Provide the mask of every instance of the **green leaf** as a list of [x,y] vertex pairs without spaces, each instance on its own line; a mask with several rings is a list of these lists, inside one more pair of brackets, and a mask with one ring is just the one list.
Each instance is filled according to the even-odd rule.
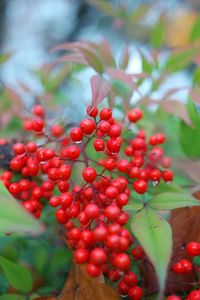
[[128,84],[119,80],[115,79],[117,80],[113,80],[112,85],[113,88],[117,95],[121,96],[122,97],[129,98],[132,92],[132,90]]
[[140,51],[140,53],[142,61],[142,68],[143,72],[145,72],[149,74],[153,73],[152,72],[152,67],[150,63],[143,53]]
[[150,40],[151,45],[156,48],[160,48],[163,44],[165,32],[165,28],[164,23],[162,19],[160,19],[154,27],[151,33]]
[[144,205],[143,205],[142,201],[141,201],[137,199],[132,196],[131,196],[129,200],[129,204],[125,206],[124,205],[124,210],[129,211],[137,211],[142,209]]
[[182,188],[178,185],[172,182],[173,183],[168,183],[161,181],[156,187],[152,186],[152,188],[150,185],[149,190],[149,191],[151,195],[155,195],[160,194],[164,192],[170,192],[179,193],[183,192]]
[[189,157],[195,159],[195,158],[199,158],[200,154],[200,129],[194,128],[192,128],[182,121],[180,121],[179,137],[180,143],[181,146],[185,154]]
[[193,61],[198,54],[199,52],[199,47],[195,47],[191,48],[192,47],[185,49],[177,51],[174,51],[169,57],[167,61],[165,66],[165,70],[168,72],[175,72],[180,70],[186,67],[193,62]]
[[0,232],[6,233],[13,232],[24,233],[39,234],[44,231],[43,225],[26,212],[22,206],[13,198],[6,188],[2,182],[0,182]]
[[165,192],[167,193],[163,193],[159,194],[156,196],[151,200],[148,203],[152,208],[160,210],[170,210],[183,207],[198,206],[200,206],[200,202],[189,195],[185,194],[175,193],[169,192]]
[[22,300],[26,299],[25,296],[21,295],[13,294],[5,294],[1,296],[0,295],[0,300]]
[[25,268],[20,265],[14,263],[8,260],[1,256],[0,257],[0,266],[4,273],[10,285],[15,288],[15,289],[23,292],[27,292],[31,291],[32,287],[32,276],[30,272]]
[[0,54],[0,64],[2,64],[9,60],[12,55],[12,53],[3,53],[5,54]]
[[155,213],[152,209],[148,208],[144,208],[144,209],[135,215],[132,219],[131,225],[131,229],[133,233],[140,243],[151,261],[155,269],[157,276],[159,284],[160,292],[162,295],[165,285],[168,265],[171,257],[172,249],[172,234],[171,227],[167,221],[159,215]]
[[195,41],[199,39],[200,39],[200,29],[199,31],[200,25],[200,17],[198,17],[194,23],[192,29],[190,33],[190,41],[194,42]]
[[192,122],[196,128],[200,129],[200,115],[197,110],[196,106],[194,104],[191,100],[192,99],[189,99],[187,105],[188,112],[189,116],[192,121]]
[[95,54],[91,51],[81,47],[79,47],[80,52],[81,51],[85,58],[88,62],[98,73],[102,74],[104,69],[103,66],[102,62],[101,61],[96,54]]

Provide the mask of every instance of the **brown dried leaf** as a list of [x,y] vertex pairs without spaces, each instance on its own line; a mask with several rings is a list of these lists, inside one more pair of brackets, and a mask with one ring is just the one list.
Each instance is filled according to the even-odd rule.
[[86,274],[85,266],[83,266],[73,265],[63,289],[61,293],[57,298],[59,300],[88,300],[92,299],[99,300],[103,300],[107,299],[112,300],[119,300],[120,298],[119,294],[118,294],[117,290],[110,287],[105,284],[103,276],[101,276],[97,278],[92,278]]

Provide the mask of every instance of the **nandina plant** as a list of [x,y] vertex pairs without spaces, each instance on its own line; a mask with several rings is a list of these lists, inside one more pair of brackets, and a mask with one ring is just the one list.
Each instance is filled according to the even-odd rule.
[[[198,270],[192,263],[192,257],[200,256],[200,244],[192,240],[188,245],[184,245],[186,258],[173,258],[172,251],[173,244],[171,226],[160,212],[167,210],[190,206],[199,206],[199,202],[191,196],[184,193],[177,187],[171,184],[173,180],[173,173],[170,169],[171,165],[171,160],[164,152],[163,146],[166,141],[166,136],[161,132],[156,132],[149,136],[144,128],[139,125],[143,117],[143,112],[140,108],[132,107],[121,120],[116,119],[111,108],[106,106],[101,109],[94,105],[87,107],[86,116],[78,125],[65,128],[62,124],[56,123],[49,126],[48,111],[41,105],[35,105],[32,109],[32,114],[24,119],[23,128],[26,133],[27,139],[13,145],[14,156],[10,163],[10,169],[3,172],[1,178],[8,191],[20,202],[22,206],[36,218],[40,218],[44,209],[48,206],[54,207],[57,221],[62,232],[62,237],[73,253],[76,277],[75,282],[71,287],[69,282],[74,274],[69,275],[68,279],[59,299],[65,299],[73,293],[73,299],[81,299],[81,273],[88,278],[97,278],[94,284],[99,284],[104,276],[108,285],[115,286],[123,297],[127,296],[131,299],[136,300],[142,299],[146,293],[144,279],[149,274],[143,275],[148,269],[156,271],[155,281],[158,285],[154,290],[162,300],[164,291],[168,294],[167,300],[177,300],[182,298],[168,291],[168,281],[167,272],[172,272],[176,277],[189,274],[193,281],[195,289],[189,293],[188,300],[200,299],[200,292],[198,288]],[[120,298],[116,292],[113,297]],[[7,142],[2,140],[2,145]]]

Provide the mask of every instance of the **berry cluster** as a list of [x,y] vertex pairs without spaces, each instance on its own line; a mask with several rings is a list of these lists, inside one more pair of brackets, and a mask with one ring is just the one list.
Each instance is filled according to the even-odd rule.
[[[130,215],[123,209],[131,200],[131,190],[136,194],[145,194],[150,186],[158,185],[161,179],[170,183],[173,179],[173,173],[169,169],[171,165],[171,159],[165,156],[161,146],[165,141],[165,136],[161,133],[157,133],[147,138],[144,130],[136,131],[135,123],[143,117],[142,110],[135,108],[128,112],[126,121],[132,132],[133,137],[129,140],[123,139],[122,126],[113,118],[111,109],[105,107],[99,112],[98,107],[88,107],[87,116],[77,127],[73,127],[68,133],[63,126],[58,124],[49,127],[46,114],[42,106],[36,104],[32,111],[32,117],[24,121],[24,130],[34,133],[34,140],[27,143],[16,143],[13,148],[15,155],[10,164],[10,171],[3,172],[1,178],[11,194],[20,201],[25,208],[39,219],[43,207],[48,200],[49,205],[56,208],[56,216],[58,223],[63,225],[66,230],[66,239],[67,243],[74,253],[74,261],[78,264],[86,264],[86,270],[90,276],[99,276],[102,272],[111,282],[118,282],[119,290],[122,295],[129,295],[129,299],[138,300],[143,297],[143,291],[138,285],[138,276],[131,270],[134,259],[142,259],[144,255],[143,249],[139,246],[134,245],[134,240],[129,231],[125,227]],[[21,179],[15,180],[15,173],[21,173]],[[77,170],[76,177],[74,180],[74,174]]]

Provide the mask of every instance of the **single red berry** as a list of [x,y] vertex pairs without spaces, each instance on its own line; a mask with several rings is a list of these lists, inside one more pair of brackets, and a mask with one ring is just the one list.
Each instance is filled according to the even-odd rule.
[[98,114],[98,108],[95,106],[88,106],[87,109],[87,114],[92,117],[95,118]]
[[143,194],[147,191],[148,185],[146,181],[141,179],[137,179],[139,180],[136,180],[133,184],[134,189],[137,193],[142,194]]
[[35,142],[29,141],[31,142],[28,142],[26,146],[26,150],[30,153],[35,153],[37,150],[37,144]]
[[63,208],[67,208],[71,206],[73,199],[73,197],[71,193],[69,192],[64,192],[66,193],[62,193],[60,196],[60,204]]
[[121,172],[126,173],[128,172],[130,167],[130,163],[125,159],[121,159],[117,161],[117,165],[116,165],[118,170]]
[[131,110],[130,110],[128,114],[128,118],[130,122],[136,122],[142,118],[143,117],[143,113],[140,109],[136,108]]
[[92,250],[90,254],[90,260],[93,264],[97,265],[101,265],[105,263],[107,259],[107,255],[105,250],[101,248],[96,248]]
[[100,210],[98,205],[91,203],[87,205],[85,209],[85,212],[88,218],[90,219],[94,219],[98,218],[100,214]]
[[120,270],[124,271],[129,269],[130,268],[130,264],[131,264],[129,256],[125,253],[118,253],[120,254],[116,254],[113,260],[114,266]]
[[87,167],[83,169],[82,174],[83,177],[86,182],[93,182],[96,178],[97,174],[95,169],[91,167]]
[[137,286],[132,286],[134,287],[129,288],[128,293],[128,297],[129,295],[130,300],[140,300],[143,296],[143,291],[141,287]]
[[94,142],[94,147],[97,152],[103,151],[105,148],[105,143],[103,139],[95,139]]
[[161,174],[160,170],[156,169],[152,169],[151,171],[150,169],[149,175],[149,179],[152,181],[159,182],[162,174]]
[[173,172],[171,170],[167,170],[162,172],[162,176],[163,180],[167,182],[171,182],[173,179]]
[[100,119],[102,120],[106,120],[106,121],[110,119],[112,116],[112,110],[108,108],[103,108],[100,112]]
[[61,208],[59,208],[56,213],[56,217],[58,222],[61,224],[65,224],[68,220],[64,210]]
[[121,211],[118,206],[114,205],[110,205],[107,207],[106,208],[104,212],[105,215],[109,221],[115,221],[120,215]]
[[77,249],[74,253],[74,259],[75,263],[79,264],[83,264],[87,262],[89,258],[89,252],[88,250],[83,248],[84,249]]
[[87,265],[86,270],[89,276],[93,277],[97,277],[101,274],[102,270],[100,267],[95,265],[95,264],[90,263],[88,264]]
[[81,131],[82,129],[83,134],[89,135],[93,133],[96,127],[96,124],[94,120],[90,119],[85,119],[81,121],[80,125]]
[[108,231],[106,227],[102,225],[99,225],[99,226],[95,228],[93,232],[94,238],[96,242],[102,242],[106,239]]
[[114,199],[118,196],[119,192],[119,191],[116,187],[112,186],[110,186],[106,189],[105,193],[108,198]]
[[43,117],[44,115],[44,108],[40,105],[35,105],[34,107],[33,105],[32,112],[33,114],[39,116],[39,117]]
[[170,295],[165,299],[168,300],[181,300],[181,297],[180,297],[176,295]]
[[121,135],[121,126],[119,124],[115,124],[113,125],[112,125],[109,132],[109,136],[112,138],[115,138]]
[[163,156],[163,150],[162,148],[157,146],[157,147],[154,148],[149,152],[148,157],[152,162],[157,162],[161,160]]
[[138,246],[134,247],[131,253],[134,259],[139,260],[143,258],[144,256],[144,251],[142,247],[141,246]]
[[191,292],[190,293],[187,299],[190,300],[199,300],[200,298],[200,290],[195,290]]
[[79,146],[71,145],[67,147],[62,149],[60,154],[62,154],[60,155],[69,159],[73,159],[71,160],[77,159],[80,155],[80,149],[77,147]]
[[53,136],[58,138],[59,137],[63,134],[64,130],[63,126],[62,126],[58,124],[54,125],[51,127],[51,133]]
[[108,276],[109,280],[113,282],[117,282],[120,278],[121,277],[119,271],[117,270],[108,270]]
[[109,139],[107,142],[107,146],[108,150],[112,153],[118,153],[120,151],[121,145],[120,141],[116,138],[115,139],[113,138],[114,139]]
[[200,254],[200,243],[195,242],[191,242],[187,244],[186,248],[186,252],[189,256],[193,257],[195,256],[199,256]]
[[116,160],[111,158],[108,159],[103,162],[103,165],[105,169],[110,171],[116,168]]
[[78,142],[82,141],[83,137],[83,133],[81,129],[79,128],[81,127],[76,127],[72,128],[72,129],[70,133],[71,138],[74,142]]
[[104,134],[108,133],[109,132],[111,127],[110,123],[106,121],[102,121],[98,126],[98,130]]
[[32,129],[37,132],[41,132],[44,126],[44,123],[42,119],[35,119],[34,121],[33,119],[32,125]]
[[50,206],[55,207],[59,206],[60,204],[60,198],[57,196],[52,196],[49,201]]
[[25,152],[25,148],[24,144],[20,143],[16,143],[13,147],[13,150],[15,154],[23,154]]
[[134,272],[130,271],[126,273],[123,278],[124,281],[127,285],[132,286],[136,285],[138,281],[138,280],[137,276]]
[[121,295],[127,295],[128,293],[128,291],[130,287],[122,280],[121,280],[118,285],[118,288]]

